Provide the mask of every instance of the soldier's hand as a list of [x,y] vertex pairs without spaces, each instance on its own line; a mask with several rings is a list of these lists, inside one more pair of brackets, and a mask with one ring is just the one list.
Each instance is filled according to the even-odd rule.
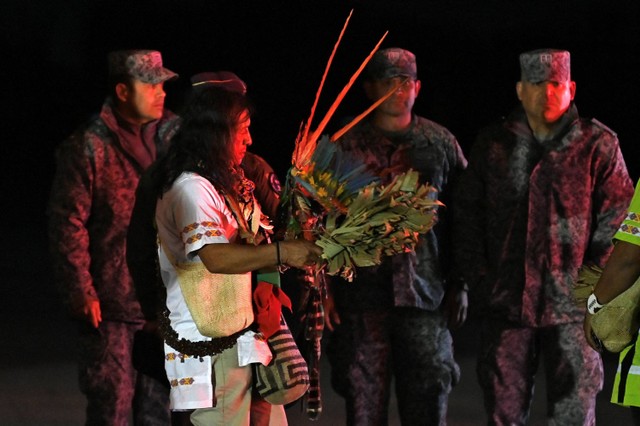
[[330,331],[333,331],[335,327],[341,323],[340,317],[337,310],[332,292],[328,290],[327,292],[327,296],[323,298],[324,317],[325,325]]
[[90,324],[95,328],[97,328],[102,320],[100,304],[98,299],[93,297],[81,296],[73,300],[70,307],[70,312],[72,317],[79,320],[88,322]]
[[444,310],[444,314],[450,329],[456,329],[463,325],[467,318],[468,304],[468,293],[465,288],[459,287],[461,288],[453,288],[448,290],[445,296]]
[[91,300],[84,306],[84,313],[85,317],[88,321],[94,328],[98,328],[99,325],[102,320],[100,304],[98,300]]

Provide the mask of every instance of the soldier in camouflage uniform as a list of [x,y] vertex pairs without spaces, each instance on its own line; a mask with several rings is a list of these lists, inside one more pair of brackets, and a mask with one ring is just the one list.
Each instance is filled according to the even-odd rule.
[[[346,399],[347,425],[383,425],[388,423],[388,408],[391,378],[395,378],[400,417],[403,425],[445,425],[449,392],[459,379],[459,368],[453,357],[452,339],[447,326],[459,326],[466,317],[466,293],[464,288],[445,282],[446,266],[440,261],[446,258],[441,253],[447,209],[442,209],[437,227],[423,237],[415,251],[384,259],[383,263],[377,267],[358,268],[356,277],[352,283],[334,281],[325,304],[325,318],[328,329],[333,330],[327,350],[332,369],[332,383],[336,391]],[[414,54],[404,49],[390,48],[376,52],[366,70],[365,92],[372,101],[379,99],[395,85],[399,85],[393,95],[377,108],[370,119],[360,123],[341,138],[339,142],[342,148],[357,155],[385,181],[410,169],[419,171],[421,183],[428,182],[439,191],[439,197],[446,200],[447,190],[455,178],[466,166],[467,162],[454,136],[445,128],[412,112],[414,102],[420,88]],[[442,315],[443,300],[447,300],[450,316]]]
[[79,321],[80,357],[79,377],[81,390],[87,398],[86,425],[127,425],[133,403],[135,424],[168,424],[169,411],[154,397],[165,393],[160,383],[143,375],[137,375],[132,363],[131,351],[134,333],[143,327],[144,320],[125,260],[125,241],[137,185],[141,174],[167,146],[175,121],[175,116],[164,108],[164,82],[178,76],[163,66],[160,52],[145,50],[111,52],[109,56],[109,76],[112,93],[108,96],[99,115],[60,145],[57,152],[57,168],[52,187],[48,213],[50,245],[56,281],[71,315]]
[[477,370],[490,425],[524,425],[528,419],[536,372],[542,359],[546,369],[549,424],[566,425],[594,425],[596,396],[603,384],[603,369],[599,354],[588,346],[582,331],[583,305],[577,305],[572,295],[572,285],[582,264],[604,265],[611,249],[611,239],[623,218],[633,190],[615,133],[596,120],[580,118],[574,104],[575,84],[570,77],[570,54],[566,51],[546,49],[520,54],[521,78],[516,87],[521,104],[504,120],[481,131],[472,149],[469,164],[456,191],[454,238],[455,260],[469,285],[471,313],[480,319],[481,337]]

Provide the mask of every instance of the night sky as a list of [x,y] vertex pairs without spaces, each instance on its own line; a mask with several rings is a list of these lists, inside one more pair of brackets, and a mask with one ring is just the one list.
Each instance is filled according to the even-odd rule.
[[[111,50],[125,48],[148,48],[162,51],[165,66],[180,74],[180,80],[166,85],[168,106],[177,111],[191,75],[199,72],[224,69],[233,71],[245,80],[258,112],[252,119],[253,151],[264,156],[283,177],[289,165],[294,141],[301,121],[306,121],[327,61],[351,8],[354,12],[328,78],[318,111],[323,114],[385,31],[389,31],[382,47],[402,46],[417,54],[419,77],[424,85],[414,111],[451,129],[467,155],[478,129],[510,111],[517,103],[514,86],[519,77],[518,53],[544,46],[571,50],[573,79],[577,82],[576,104],[581,115],[595,117],[618,133],[632,179],[638,179],[640,165],[636,159],[639,129],[639,91],[637,73],[640,66],[639,2],[635,1],[490,0],[404,1],[192,1],[4,0],[0,9],[5,119],[2,128],[4,253],[2,267],[9,281],[2,289],[18,300],[37,296],[55,297],[48,270],[44,211],[54,168],[53,149],[81,123],[100,110],[106,88],[106,55]],[[357,81],[333,120],[361,113],[368,105]]]

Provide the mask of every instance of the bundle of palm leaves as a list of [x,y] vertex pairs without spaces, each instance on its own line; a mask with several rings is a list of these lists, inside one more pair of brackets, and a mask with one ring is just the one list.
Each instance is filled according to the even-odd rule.
[[413,250],[420,234],[428,232],[434,224],[439,203],[434,188],[426,184],[419,184],[417,171],[409,171],[394,178],[390,183],[383,185],[378,177],[368,171],[366,166],[325,136],[319,142],[305,170],[292,169],[287,183],[286,200],[293,210],[287,228],[291,236],[307,232],[323,250],[324,270],[331,275],[340,275],[349,280],[353,278],[356,267],[371,266],[381,263],[382,257]]

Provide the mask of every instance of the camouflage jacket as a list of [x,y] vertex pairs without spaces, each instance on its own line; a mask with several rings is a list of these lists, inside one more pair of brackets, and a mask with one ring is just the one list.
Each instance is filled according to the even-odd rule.
[[552,140],[540,143],[532,136],[523,108],[518,108],[504,121],[481,131],[471,151],[469,167],[463,175],[455,195],[454,251],[456,264],[471,286],[470,310],[475,313],[527,326],[545,326],[583,320],[584,308],[575,304],[572,295],[572,286],[581,265],[591,263],[603,266],[612,248],[611,239],[624,216],[633,192],[633,187],[622,156],[616,134],[599,122],[578,117],[577,108],[573,104],[561,120],[561,132]]
[[[52,186],[48,210],[50,251],[55,280],[65,303],[70,306],[96,297],[100,302],[103,320],[122,321],[140,321],[142,316],[125,259],[126,234],[135,197],[135,190],[143,170],[132,154],[123,147],[117,134],[118,124],[108,100],[103,106],[100,115],[78,130],[58,147],[56,154],[56,171]],[[175,116],[166,110],[162,119],[144,126],[154,125],[156,151],[158,155],[166,150],[169,138],[173,132]]]
[[[447,191],[456,177],[466,166],[467,162],[455,137],[445,128],[427,119],[414,115],[411,125],[407,130],[393,133],[383,132],[367,121],[361,123],[340,138],[340,145],[344,150],[353,152],[365,162],[372,171],[387,180],[412,168],[420,173],[421,183],[427,182],[437,189],[439,199],[447,204]],[[391,306],[414,307],[426,310],[437,310],[444,296],[446,267],[441,262],[445,257],[440,254],[446,225],[445,216],[447,208],[439,210],[437,226],[422,238],[415,251],[383,259],[382,265],[357,269],[354,283],[340,283],[334,286],[336,301],[340,309],[374,309],[378,306]]]

